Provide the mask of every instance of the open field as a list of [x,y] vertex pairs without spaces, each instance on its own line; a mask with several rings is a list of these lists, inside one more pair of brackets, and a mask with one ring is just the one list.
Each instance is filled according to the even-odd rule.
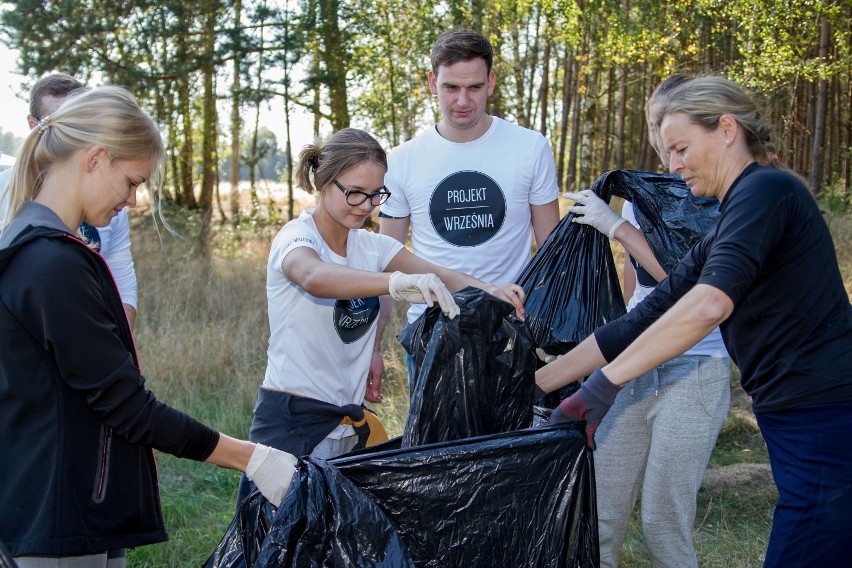
[[[151,216],[134,213],[131,219],[140,294],[140,307],[136,330],[142,368],[151,389],[166,402],[233,436],[246,437],[257,388],[262,380],[266,362],[267,325],[266,321],[265,268],[268,247],[277,227],[254,227],[250,232],[221,227],[217,232],[210,257],[198,255],[191,240],[176,240],[161,230],[158,238]],[[718,442],[699,500],[694,538],[702,567],[761,566],[776,494],[768,470],[766,452],[744,393],[733,380],[731,413]],[[158,453],[163,509],[171,541],[130,551],[128,566],[198,566],[211,553],[233,516],[238,474]],[[397,306],[383,345],[385,362],[384,403],[370,406],[376,409],[392,436],[402,432],[408,408],[403,350],[393,336],[404,324],[403,306]],[[852,294],[852,216],[833,216],[831,223],[848,293]],[[651,566],[635,513],[630,535],[622,554],[623,567]],[[184,234],[192,234],[192,224],[177,220],[173,225]]]

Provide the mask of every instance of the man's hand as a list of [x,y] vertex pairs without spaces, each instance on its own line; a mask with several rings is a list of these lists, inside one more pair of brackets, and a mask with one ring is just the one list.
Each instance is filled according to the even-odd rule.
[[365,400],[369,402],[381,403],[383,399],[381,392],[381,382],[384,368],[382,356],[380,350],[373,350],[370,368],[368,372],[366,393],[365,394]]
[[525,311],[523,306],[523,302],[525,298],[525,294],[523,288],[516,284],[507,284],[500,286],[493,286],[485,291],[499,298],[512,304],[516,310],[516,316],[520,321],[524,321],[525,317]]
[[275,507],[279,507],[290,484],[298,461],[296,457],[286,452],[257,443],[245,471],[247,478],[255,484],[266,499]]
[[571,207],[569,211],[575,214],[574,223],[590,225],[613,240],[616,229],[627,221],[610,208],[608,204],[601,199],[591,190],[585,190],[579,193],[563,193],[564,197],[574,200],[577,204]]
[[621,387],[612,383],[600,369],[596,369],[586,380],[578,391],[561,402],[559,406],[553,410],[549,420],[550,425],[568,421],[586,421],[585,429],[587,445],[590,449],[595,450],[594,435],[601,421],[611,407]]
[[423,274],[406,274],[398,271],[391,274],[389,284],[389,293],[396,300],[403,300],[413,303],[424,303],[431,307],[436,300],[445,314],[451,319],[459,315],[460,309],[447,288],[437,275],[431,273]]

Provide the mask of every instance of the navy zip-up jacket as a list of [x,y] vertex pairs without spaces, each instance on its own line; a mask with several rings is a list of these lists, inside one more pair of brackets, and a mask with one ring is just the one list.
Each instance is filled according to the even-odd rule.
[[[0,253],[0,475],[0,538],[14,556],[91,554],[167,540],[162,517],[153,448],[190,459],[204,460],[211,454],[220,437],[217,432],[159,401],[145,388],[132,337],[115,284],[103,258],[66,231],[58,230],[59,220],[54,216],[55,222],[41,226],[9,224],[18,233]],[[32,201],[21,212],[37,219],[54,214]]]

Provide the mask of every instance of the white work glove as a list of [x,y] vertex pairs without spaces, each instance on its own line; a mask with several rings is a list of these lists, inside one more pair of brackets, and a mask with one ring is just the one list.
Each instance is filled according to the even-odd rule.
[[561,358],[564,355],[554,355],[547,353],[541,348],[535,348],[535,351],[537,358],[546,364],[548,364]]
[[575,214],[574,223],[589,225],[612,239],[617,228],[626,220],[610,208],[608,204],[601,199],[591,190],[585,190],[579,193],[562,193],[564,197],[574,200],[577,204],[568,209]]
[[266,499],[276,507],[280,505],[294,475],[297,458],[289,453],[257,443],[245,471],[247,478],[255,484]]
[[459,315],[460,309],[452,295],[441,280],[433,273],[421,274],[407,274],[397,271],[391,274],[389,284],[389,293],[396,300],[403,300],[413,303],[424,303],[431,307],[436,299],[444,314],[451,319]]

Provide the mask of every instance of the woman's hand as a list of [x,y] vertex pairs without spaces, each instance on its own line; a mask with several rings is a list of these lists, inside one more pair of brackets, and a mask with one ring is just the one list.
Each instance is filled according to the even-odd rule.
[[484,291],[512,304],[516,309],[516,316],[520,321],[524,321],[525,317],[525,311],[523,306],[523,302],[525,298],[525,294],[523,288],[516,284],[507,284],[500,286],[494,285]]
[[431,273],[421,274],[406,274],[396,271],[391,274],[389,282],[389,293],[396,300],[403,300],[413,303],[424,303],[431,307],[437,301],[442,311],[451,319],[459,315],[460,310],[452,295],[440,278],[436,275]]
[[245,470],[247,478],[255,484],[266,499],[276,507],[280,505],[290,485],[298,461],[296,457],[286,452],[260,444],[256,444]]
[[380,403],[384,400],[381,391],[381,384],[384,366],[382,356],[380,350],[373,350],[370,368],[368,372],[366,393],[365,394],[365,400],[369,402]]

